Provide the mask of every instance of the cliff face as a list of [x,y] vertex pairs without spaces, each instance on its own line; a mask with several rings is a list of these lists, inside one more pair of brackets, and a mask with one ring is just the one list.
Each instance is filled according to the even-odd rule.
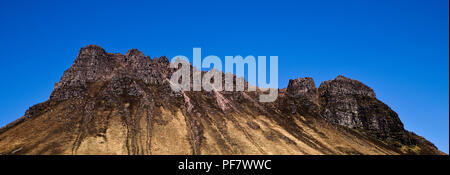
[[404,127],[397,114],[386,105],[377,99],[372,89],[358,81],[347,78],[339,75],[336,79],[322,83],[319,88],[320,105],[323,107],[321,113],[324,118],[335,123],[352,128],[361,129],[374,134],[378,138],[385,140],[404,130]]
[[173,92],[168,82],[175,69],[169,68],[169,60],[165,57],[152,59],[134,48],[124,55],[107,53],[99,46],[92,45],[82,48],[73,64],[64,74],[47,101],[33,106],[18,120],[0,129],[0,154],[442,154],[433,145],[424,139],[405,130],[396,113],[383,103],[376,99],[374,91],[360,82],[340,76],[333,80],[322,83],[318,89],[311,78],[301,78],[290,81],[287,89],[280,90],[278,99],[272,103],[258,103],[260,91],[252,92]]
[[293,113],[298,112],[304,114],[308,114],[314,116],[320,115],[319,114],[319,104],[316,85],[315,84],[312,78],[308,77],[304,78],[299,78],[294,80],[290,80],[288,86],[286,90],[287,97],[291,99],[292,99],[290,107],[291,107]]

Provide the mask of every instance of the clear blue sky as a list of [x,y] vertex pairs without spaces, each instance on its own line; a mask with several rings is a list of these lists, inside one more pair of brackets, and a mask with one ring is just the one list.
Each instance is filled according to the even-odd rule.
[[108,51],[125,53],[129,48],[136,48],[153,57],[166,55],[170,58],[179,54],[191,56],[193,47],[201,47],[204,55],[213,54],[222,57],[229,55],[279,55],[279,85],[285,88],[289,79],[308,76],[313,77],[318,85],[323,81],[332,79],[340,74],[361,81],[374,89],[378,97],[398,113],[406,128],[430,140],[448,154],[449,146],[449,0],[408,0],[308,1],[263,1],[244,2],[244,0],[223,2],[197,1],[182,2],[174,1],[159,1],[149,2],[127,1],[120,2],[112,1],[7,1],[1,0],[0,5],[0,77],[0,127],[23,115],[27,108],[37,103],[47,100],[54,86],[62,75],[64,70],[70,67],[81,47],[90,44],[100,45]]

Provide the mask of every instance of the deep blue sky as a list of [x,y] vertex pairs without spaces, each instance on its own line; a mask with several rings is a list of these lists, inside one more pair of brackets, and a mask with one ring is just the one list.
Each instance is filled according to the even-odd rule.
[[0,0],[0,74],[1,78],[0,95],[0,127],[22,116],[28,107],[48,99],[54,85],[62,75],[64,70],[70,67],[81,47],[90,44],[100,45],[108,51],[125,53],[128,49],[136,48],[153,57],[166,55],[170,58],[179,54],[191,56],[193,47],[201,47],[204,55],[213,54],[222,57],[229,55],[279,55],[279,85],[285,88],[289,79],[308,76],[313,77],[317,86],[323,81],[333,79],[340,74],[361,81],[374,89],[379,99],[386,103],[398,113],[406,128],[432,141],[443,151],[448,153],[449,146],[449,0],[401,1],[385,0],[333,1],[282,1],[260,2],[229,1],[221,3],[206,1],[191,1],[187,2],[167,1],[142,2],[134,1],[117,2],[113,1],[10,1]]

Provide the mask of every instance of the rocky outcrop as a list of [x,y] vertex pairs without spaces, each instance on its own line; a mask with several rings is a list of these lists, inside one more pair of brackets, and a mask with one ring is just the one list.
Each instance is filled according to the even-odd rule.
[[[403,124],[397,114],[388,106],[376,98],[374,91],[369,87],[358,81],[340,75],[333,80],[323,82],[318,89],[319,103],[321,109],[320,113],[322,117],[334,123],[354,129],[358,130],[389,144],[407,153],[421,152],[426,154],[434,152],[427,149],[435,147],[435,146],[429,142],[417,137],[416,135],[405,130]],[[422,150],[412,150],[411,148],[421,144],[424,149]]]
[[298,78],[294,80],[290,80],[286,91],[289,95],[290,96],[294,98],[304,98],[305,100],[317,103],[317,89],[313,80],[310,76],[305,78]]
[[309,77],[305,77],[307,78],[299,78],[292,80],[290,80],[288,86],[286,90],[286,95],[290,98],[289,103],[291,104],[292,112],[295,113],[295,112],[306,113],[310,115],[317,115],[319,111],[318,100],[317,89],[313,79]]
[[53,100],[59,101],[82,96],[88,94],[80,94],[82,93],[86,93],[85,89],[87,89],[89,84],[101,82],[119,81],[124,77],[131,76],[135,79],[143,82],[146,84],[163,84],[163,83],[172,71],[169,67],[169,60],[165,57],[151,59],[135,48],[130,50],[124,55],[120,54],[106,53],[101,47],[94,45],[90,45],[81,49],[72,66],[67,70],[65,72],[59,82],[55,84],[55,88],[50,97]]
[[392,136],[404,130],[403,125],[397,114],[386,105],[377,99],[373,90],[369,87],[358,81],[347,78],[343,76],[339,76],[332,80],[321,83],[319,88],[316,87],[312,78],[299,78],[294,80],[290,80],[286,92],[287,96],[291,98],[295,105],[293,105],[294,111],[298,108],[305,109],[309,112],[320,116],[331,122],[354,129],[360,129],[372,134],[381,139],[386,140]]
[[434,154],[439,153],[434,145],[419,136],[404,129],[403,124],[397,114],[388,106],[376,98],[375,92],[369,87],[358,81],[340,75],[333,80],[323,82],[317,89],[312,78],[307,77],[290,80],[287,88],[278,101],[278,108],[285,112],[296,113],[309,116],[321,117],[332,123],[350,128],[381,141],[406,154]]
[[403,125],[397,114],[381,101],[377,100],[374,92],[371,88],[358,81],[341,76],[339,76],[333,80],[323,82],[318,89],[319,93],[320,105],[322,109],[321,113],[324,118],[335,123],[352,128],[364,129],[374,133],[380,138],[386,138],[393,133],[399,132],[404,130]]

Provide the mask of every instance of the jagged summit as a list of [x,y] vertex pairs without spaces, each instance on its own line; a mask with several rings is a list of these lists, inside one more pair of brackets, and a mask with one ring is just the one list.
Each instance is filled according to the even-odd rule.
[[16,121],[0,129],[0,154],[442,154],[434,145],[423,138],[405,130],[397,114],[376,98],[373,90],[361,82],[340,76],[332,80],[324,82],[317,89],[312,78],[301,78],[290,80],[287,88],[282,90],[274,103],[259,103],[258,92],[208,92],[172,91],[168,80],[176,69],[169,68],[169,60],[165,57],[151,59],[136,49],[131,49],[125,54],[116,54],[106,53],[100,46],[90,45],[81,49],[72,66],[66,70],[47,101],[33,106],[26,111],[25,115]]
[[134,56],[139,57],[143,57],[145,56],[142,52],[137,49],[133,48],[134,49],[131,49],[128,51],[127,52],[125,55],[129,57]]
[[326,81],[321,83],[321,84],[318,89],[324,89],[328,90],[325,92],[329,93],[347,95],[356,95],[365,96],[373,98],[376,98],[376,96],[373,90],[373,89],[362,83],[356,80],[355,80],[339,75],[333,80]]
[[404,145],[417,145],[419,141],[421,145],[427,145],[424,149],[435,149],[434,145],[427,141],[410,132],[405,130],[403,124],[397,114],[388,106],[376,98],[375,92],[371,88],[359,81],[355,80],[339,75],[335,79],[323,82],[317,89],[312,78],[299,78],[294,80],[290,80],[286,92],[291,98],[293,104],[291,108],[295,111],[299,111],[305,114],[320,116],[333,123],[363,132],[380,140],[386,142],[407,152],[417,151],[415,147],[412,148]]
[[290,80],[287,88],[287,92],[292,96],[294,97],[307,96],[310,98],[314,98],[315,97],[317,93],[316,90],[316,86],[313,79],[310,77],[306,77],[304,78],[298,78],[294,80]]
[[106,53],[106,51],[101,47],[97,45],[90,45],[86,46],[80,49],[79,54],[79,55],[83,55],[98,56],[105,55]]
[[321,113],[324,118],[335,123],[352,128],[359,128],[371,132],[376,136],[384,140],[389,136],[394,135],[400,132],[404,131],[403,125],[398,116],[394,111],[382,102],[377,99],[373,90],[369,87],[358,81],[343,76],[339,76],[333,80],[323,82],[318,89],[320,102],[322,109]]

